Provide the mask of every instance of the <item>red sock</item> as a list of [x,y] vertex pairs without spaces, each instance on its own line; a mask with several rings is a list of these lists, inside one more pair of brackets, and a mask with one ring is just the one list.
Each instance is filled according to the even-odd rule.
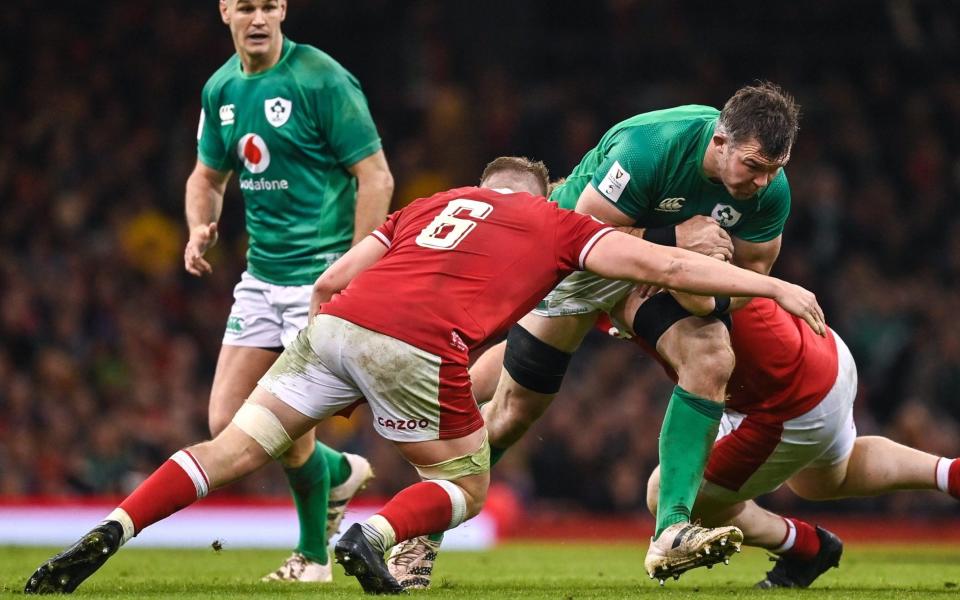
[[175,454],[155,471],[126,498],[119,506],[131,517],[137,534],[148,526],[167,517],[191,504],[208,493],[209,487],[207,476],[192,455],[184,449]]
[[428,534],[444,531],[459,524],[464,520],[466,509],[465,497],[459,487],[447,481],[424,481],[406,488],[394,496],[378,513],[388,521],[394,530],[397,542]]
[[810,524],[795,518],[784,518],[788,523],[788,533],[783,543],[774,551],[784,556],[806,560],[812,560],[820,550],[820,540],[815,528]]
[[960,499],[960,460],[954,459],[950,461],[949,465],[946,469],[946,488],[944,490],[940,480],[941,476],[940,469],[942,461],[949,459],[939,459],[937,467],[937,471],[938,487],[955,498]]

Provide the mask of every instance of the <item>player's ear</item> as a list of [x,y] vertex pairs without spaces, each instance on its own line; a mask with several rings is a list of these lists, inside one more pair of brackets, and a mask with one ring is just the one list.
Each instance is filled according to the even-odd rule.
[[282,23],[285,19],[287,11],[287,0],[279,0],[280,16],[280,20]]
[[229,25],[230,21],[229,7],[228,4],[230,0],[219,0],[219,9],[221,17],[223,23]]

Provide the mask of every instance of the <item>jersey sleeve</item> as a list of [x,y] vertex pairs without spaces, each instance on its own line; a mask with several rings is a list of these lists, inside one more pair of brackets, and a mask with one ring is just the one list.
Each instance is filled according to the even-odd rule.
[[555,238],[557,249],[557,264],[559,269],[566,271],[583,270],[586,257],[599,239],[615,229],[592,217],[568,210],[557,208],[557,226],[555,232]]
[[342,166],[349,167],[381,149],[381,141],[369,109],[366,99],[356,78],[347,71],[341,69],[326,79],[325,84],[317,90],[318,124],[333,150],[337,160]]
[[655,189],[658,159],[657,150],[664,144],[657,140],[656,132],[639,126],[627,132],[608,149],[603,160],[595,171],[591,184],[597,191],[620,210],[635,220],[649,209]]
[[785,224],[790,212],[791,202],[790,188],[785,173],[781,172],[764,192],[759,201],[758,209],[753,213],[745,216],[740,225],[731,231],[733,235],[745,241],[761,243],[772,240],[782,234]]
[[398,222],[402,212],[402,209],[390,214],[385,222],[371,233],[376,239],[382,243],[389,249],[392,245]]
[[198,159],[205,165],[215,170],[225,172],[232,169],[230,157],[225,147],[220,132],[218,109],[214,105],[209,82],[204,88],[201,95],[201,112],[198,130],[197,145]]

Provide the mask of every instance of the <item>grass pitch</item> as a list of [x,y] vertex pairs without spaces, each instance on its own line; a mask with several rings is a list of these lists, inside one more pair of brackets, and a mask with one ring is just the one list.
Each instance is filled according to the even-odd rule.
[[[645,576],[641,567],[646,546],[613,544],[595,545],[572,543],[550,545],[510,543],[488,552],[442,552],[434,574],[434,589],[413,596],[456,599],[491,598],[558,599],[647,597],[713,599],[806,597],[819,599],[960,598],[960,546],[905,546],[853,544],[846,547],[840,569],[832,569],[808,590],[755,590],[750,588],[771,567],[766,554],[750,548],[733,558],[730,565],[692,571],[661,588]],[[90,598],[175,598],[179,600],[251,598],[364,598],[357,581],[344,575],[341,568],[335,565],[335,582],[331,585],[260,583],[256,579],[278,566],[288,553],[280,551],[232,550],[228,547],[219,553],[212,550],[122,550],[75,592],[74,596]],[[0,597],[20,596],[27,578],[55,549],[0,547]]]

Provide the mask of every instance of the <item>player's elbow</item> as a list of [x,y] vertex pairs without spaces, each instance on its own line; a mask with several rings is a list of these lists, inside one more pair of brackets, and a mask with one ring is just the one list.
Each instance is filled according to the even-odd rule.
[[395,185],[394,179],[389,168],[385,165],[381,168],[372,169],[362,172],[358,178],[358,188],[363,192],[365,188],[380,197],[385,198],[388,202],[393,193]]

